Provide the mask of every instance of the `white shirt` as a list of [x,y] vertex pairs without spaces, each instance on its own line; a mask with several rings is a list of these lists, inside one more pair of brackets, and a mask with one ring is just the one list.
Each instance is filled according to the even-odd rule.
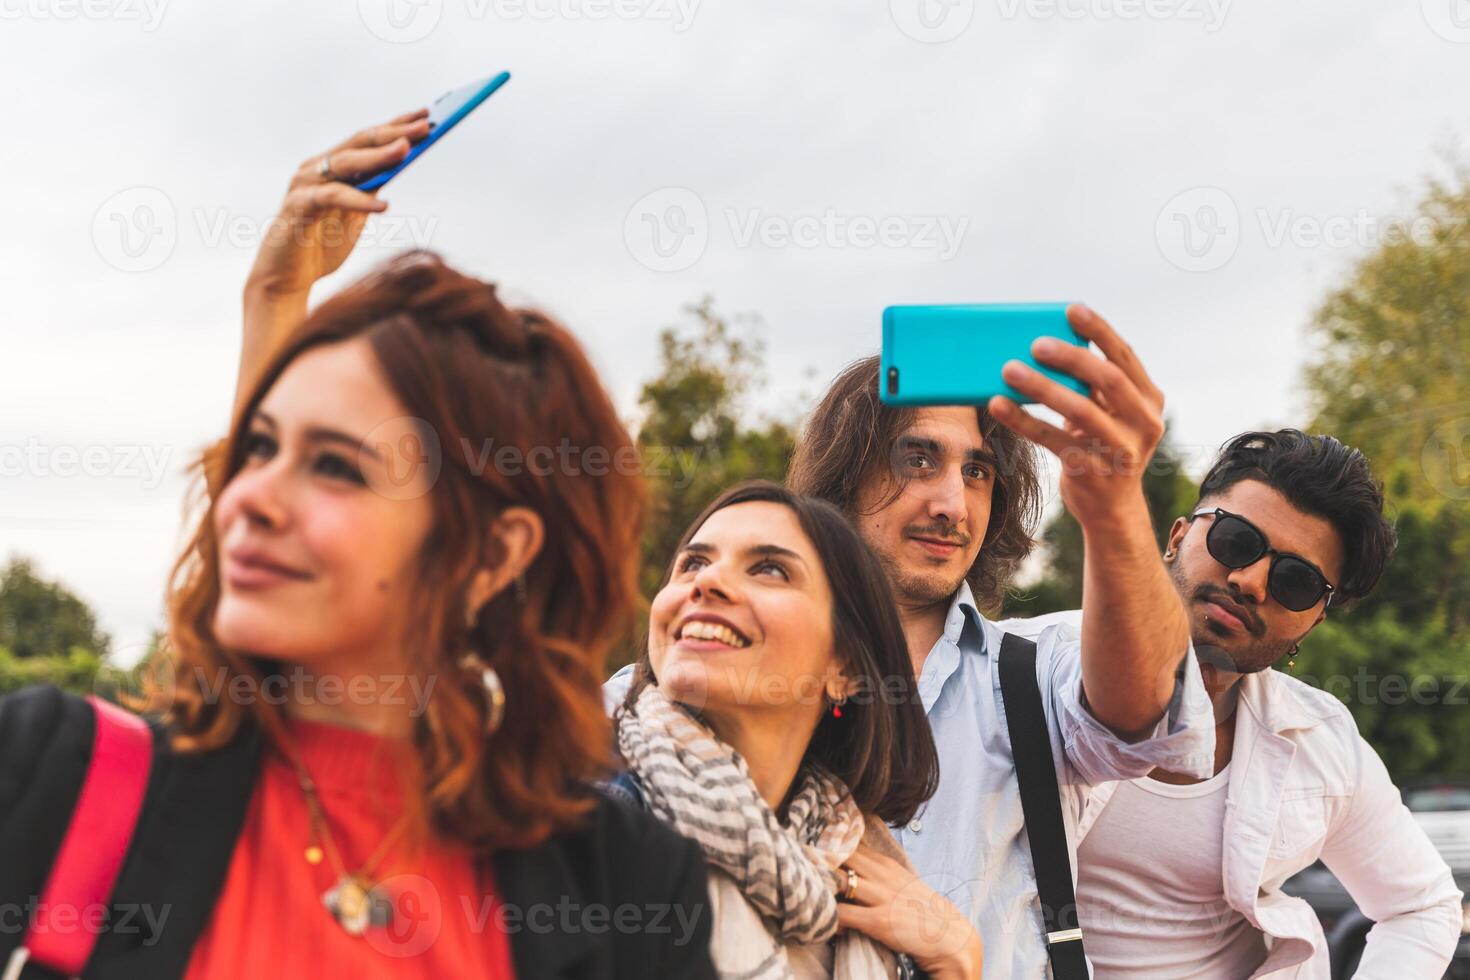
[[1131,980],[1239,980],[1254,973],[1267,955],[1263,934],[1227,903],[1222,876],[1223,838],[1230,765],[1217,775],[1196,785],[1173,785],[1146,778],[1121,783],[1079,848],[1078,907],[1088,956],[1097,979],[1127,978]]
[[[1320,858],[1344,886],[1364,914],[1374,921],[1355,980],[1430,980],[1444,975],[1461,935],[1461,898],[1450,870],[1406,807],[1378,755],[1359,734],[1352,716],[1336,697],[1271,668],[1240,680],[1227,809],[1222,827],[1222,876],[1227,902],[1266,936],[1270,953],[1251,978],[1330,980],[1326,940],[1317,916],[1302,899],[1285,895],[1279,888],[1286,879]],[[1079,827],[1084,842],[1115,796],[1116,785],[1099,788],[1090,801]]]

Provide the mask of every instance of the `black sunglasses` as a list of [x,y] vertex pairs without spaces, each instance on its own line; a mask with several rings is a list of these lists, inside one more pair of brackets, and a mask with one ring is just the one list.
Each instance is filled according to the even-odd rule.
[[1269,594],[1286,609],[1299,612],[1310,609],[1325,596],[1329,606],[1334,589],[1318,566],[1298,555],[1276,551],[1269,546],[1268,538],[1257,527],[1241,516],[1217,508],[1192,514],[1188,521],[1207,516],[1215,518],[1206,536],[1207,551],[1216,561],[1230,569],[1240,569],[1252,565],[1268,554],[1271,558],[1267,584]]

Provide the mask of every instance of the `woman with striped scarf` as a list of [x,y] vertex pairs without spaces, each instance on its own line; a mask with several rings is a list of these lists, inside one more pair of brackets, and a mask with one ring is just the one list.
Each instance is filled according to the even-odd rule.
[[838,509],[770,483],[754,483],[725,492],[687,530],[650,610],[649,643],[616,722],[618,746],[627,770],[613,785],[702,847],[709,865],[713,921],[712,955],[721,976],[754,980],[875,980],[897,976],[980,977],[980,940],[964,916],[917,877],[885,825],[909,821],[938,784],[938,760],[883,567]]

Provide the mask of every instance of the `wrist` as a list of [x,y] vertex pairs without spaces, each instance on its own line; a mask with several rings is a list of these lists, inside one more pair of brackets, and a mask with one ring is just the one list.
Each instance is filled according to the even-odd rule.
[[1068,507],[1081,526],[1085,536],[1131,536],[1143,532],[1152,540],[1152,518],[1141,483],[1130,487],[1127,491],[1107,499],[1090,499],[1076,502],[1068,501]]

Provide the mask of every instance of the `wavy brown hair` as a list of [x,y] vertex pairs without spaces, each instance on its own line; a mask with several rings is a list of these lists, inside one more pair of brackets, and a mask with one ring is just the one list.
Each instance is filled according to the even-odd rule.
[[[907,478],[894,463],[898,439],[913,425],[917,409],[882,405],[879,396],[880,357],[872,356],[853,363],[836,378],[803,427],[785,481],[797,493],[827,500],[855,519],[861,489],[874,479],[891,480],[891,493],[878,509],[888,506],[902,493]],[[1034,532],[1042,510],[1037,455],[1033,444],[996,422],[984,408],[976,407],[979,429],[985,445],[997,459],[989,525],[976,559],[966,576],[979,608],[990,613],[999,609],[1010,581],[1034,546]]]
[[[580,345],[567,330],[539,312],[504,307],[493,286],[449,269],[437,256],[419,251],[394,261],[325,302],[298,327],[242,400],[227,439],[207,451],[198,463],[209,491],[203,513],[170,581],[168,658],[176,678],[155,693],[153,707],[167,712],[179,751],[219,749],[252,721],[289,751],[281,709],[256,696],[246,705],[210,694],[201,679],[222,669],[257,685],[280,666],[246,651],[221,649],[211,628],[220,593],[219,546],[213,519],[219,494],[245,463],[245,437],[256,406],[289,365],[305,351],[358,338],[366,340],[392,390],[410,415],[433,431],[443,452],[442,468],[430,491],[434,523],[417,559],[407,670],[435,679],[428,708],[413,720],[419,826],[479,850],[531,846],[572,825],[593,805],[585,786],[608,771],[611,737],[600,694],[606,651],[633,626],[637,608],[636,563],[646,501],[634,444]],[[524,588],[507,588],[483,606],[472,626],[465,625],[469,585],[476,571],[504,560],[490,530],[498,513],[515,505],[536,510],[545,525],[544,546],[524,575]],[[476,446],[515,447],[526,461],[534,448],[569,444],[630,465],[558,467],[488,465]],[[506,693],[503,723],[486,738],[484,694],[453,665],[471,649],[497,671]]]

